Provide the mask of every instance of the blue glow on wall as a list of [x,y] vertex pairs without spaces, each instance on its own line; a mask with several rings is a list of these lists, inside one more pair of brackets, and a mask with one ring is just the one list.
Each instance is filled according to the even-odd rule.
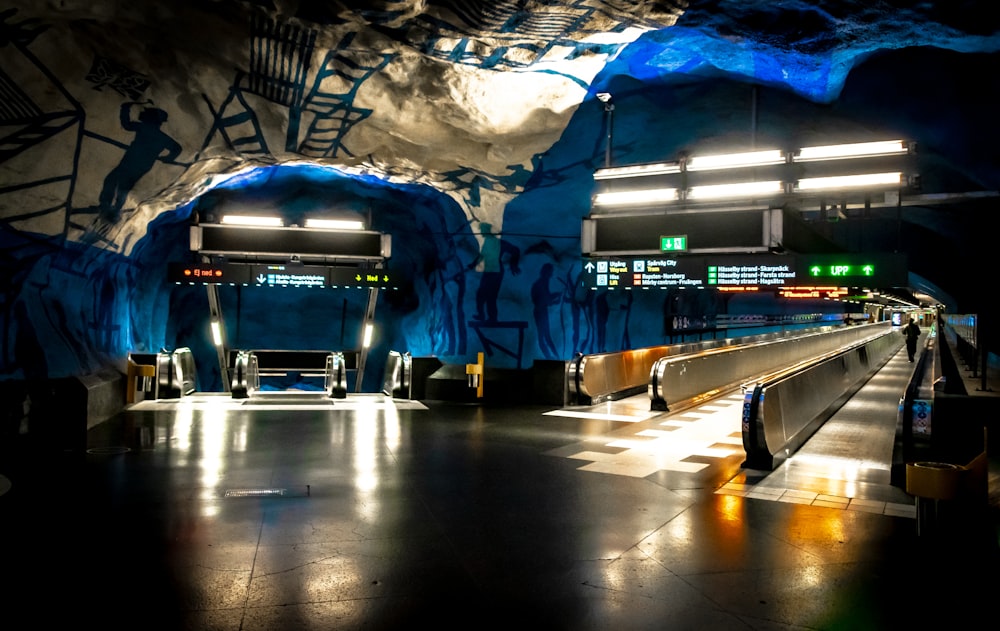
[[[746,32],[690,26],[683,16],[676,26],[652,30],[613,56],[619,45],[575,44],[571,55],[612,55],[554,146],[499,176],[477,174],[474,165],[441,175],[442,187],[460,191],[467,206],[431,186],[403,184],[317,165],[273,166],[245,170],[153,219],[139,243],[112,239],[121,218],[138,210],[123,203],[123,195],[151,178],[168,184],[203,157],[192,137],[217,150],[221,108],[203,119],[206,129],[180,129],[175,112],[146,102],[156,80],[98,54],[82,84],[107,96],[104,109],[87,111],[64,84],[80,86],[46,67],[31,50],[46,31],[3,17],[3,59],[36,80],[4,84],[33,122],[56,112],[66,118],[59,169],[38,180],[0,183],[5,209],[0,229],[0,319],[0,379],[41,379],[83,374],[122,360],[126,353],[190,346],[197,352],[203,389],[221,388],[208,335],[205,291],[166,283],[166,263],[188,260],[188,225],[231,208],[275,209],[291,224],[329,208],[371,219],[371,228],[393,235],[392,267],[401,289],[379,294],[377,336],[365,390],[376,389],[379,362],[390,348],[464,364],[485,346],[494,351],[493,366],[529,366],[532,360],[664,343],[668,319],[678,315],[786,308],[773,301],[709,298],[708,293],[594,292],[580,288],[580,219],[589,212],[594,170],[603,164],[607,119],[594,93],[612,91],[617,104],[612,158],[618,164],[664,160],[697,148],[779,144],[823,128],[917,138],[938,162],[924,181],[950,191],[1000,188],[993,120],[998,88],[994,79],[1000,35],[988,32],[972,37],[937,23],[926,25],[876,9],[862,17],[874,26],[850,41],[830,37],[824,25],[843,18],[785,3],[756,18],[809,26],[821,36],[791,45],[781,40],[752,43]],[[240,344],[259,346],[355,345],[365,294],[249,294],[225,296],[228,324]],[[508,257],[496,298],[498,328],[476,319],[477,297],[488,269],[481,260],[484,222],[476,216],[486,186],[514,194],[496,231],[499,241],[517,251],[516,272]],[[372,112],[357,107],[353,97],[389,58],[374,56],[337,96],[340,110],[355,114],[329,147],[310,144],[311,128],[289,125],[285,149],[306,158],[353,158],[346,133]],[[524,60],[502,45],[485,57],[469,53],[458,40],[450,50],[434,53],[470,67],[500,69]],[[84,142],[111,159],[96,172],[93,199],[81,199],[78,157]],[[76,192],[34,208],[11,202],[22,188],[47,185],[54,178]],[[137,125],[143,115],[163,132],[160,153],[128,154],[130,148],[143,149]],[[267,325],[271,300],[304,315],[289,331]],[[51,232],[23,228],[33,219],[59,213],[62,218]],[[720,16],[759,9],[734,1],[711,3]],[[320,65],[355,51],[353,38],[344,38]],[[947,83],[959,64],[977,83]],[[26,144],[0,154],[0,164],[31,148]],[[751,123],[751,90],[760,98],[758,118]],[[524,333],[524,351],[514,356],[518,332]],[[204,94],[187,94],[190,101],[212,101]],[[941,256],[933,264],[944,268],[954,257]],[[58,109],[40,99],[58,94]],[[84,124],[101,119],[103,134]],[[305,96],[319,86],[301,83]],[[181,148],[167,140],[184,136]]]

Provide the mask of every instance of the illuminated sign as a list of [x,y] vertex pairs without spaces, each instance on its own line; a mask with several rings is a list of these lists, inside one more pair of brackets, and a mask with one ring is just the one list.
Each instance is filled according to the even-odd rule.
[[815,282],[834,282],[838,284],[852,284],[870,286],[907,286],[908,267],[904,255],[875,253],[876,254],[842,254],[798,255],[799,269]]
[[853,265],[840,263],[831,265],[814,265],[809,268],[808,272],[811,277],[837,277],[841,278],[845,277],[856,276],[870,277],[875,275],[875,266],[871,264]]
[[908,272],[905,255],[893,254],[855,255],[808,255],[757,253],[740,254],[720,253],[721,254],[637,257],[627,256],[585,260],[583,268],[583,284],[592,288],[637,288],[710,287],[726,291],[752,291],[793,287],[816,289],[819,297],[830,297],[827,285],[837,286],[896,287],[906,285]]
[[169,264],[168,269],[169,280],[174,283],[242,285],[247,286],[299,288],[394,288],[395,275],[390,271],[382,269],[375,270],[344,266],[299,265],[285,264],[261,264],[223,263],[219,264]]
[[660,235],[660,250],[664,252],[685,252],[688,248],[687,235],[669,236],[664,236]]
[[224,264],[168,264],[168,277],[170,281],[176,283],[183,282],[201,284],[208,284],[235,283],[242,284],[246,282],[246,274],[244,269],[240,266],[222,263]]
[[209,267],[205,268],[201,267],[188,267],[181,272],[185,277],[192,278],[203,278],[211,280],[213,282],[217,282],[221,281],[224,274],[223,270],[221,269]]
[[260,286],[277,287],[323,288],[328,285],[327,268],[298,265],[287,265],[276,264],[255,266],[252,276],[253,283]]
[[584,265],[584,283],[594,288],[622,288],[723,287],[779,286],[795,280],[794,262],[790,257],[781,255],[722,255],[714,256],[654,257],[639,258],[625,257],[586,261]]
[[689,260],[654,258],[636,259],[624,258],[588,262],[584,267],[594,287],[620,288],[639,287],[660,287],[701,286],[705,284],[704,267]]
[[721,286],[716,288],[721,292],[732,293],[737,293],[756,292],[760,290],[760,288],[756,286],[749,287],[745,286]]
[[780,286],[796,279],[796,273],[793,268],[795,263],[781,263],[783,264],[712,265],[708,266],[708,284],[720,286]]
[[330,283],[332,287],[386,287],[392,285],[394,277],[389,270],[362,270],[347,268],[330,268]]
[[805,299],[828,298],[832,299],[845,297],[848,292],[846,288],[836,287],[816,287],[802,286],[800,287],[789,287],[779,289],[779,295],[784,298],[801,299]]

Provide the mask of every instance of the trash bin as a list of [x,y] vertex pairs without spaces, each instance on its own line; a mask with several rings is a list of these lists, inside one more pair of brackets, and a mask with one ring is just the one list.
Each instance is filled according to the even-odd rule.
[[954,520],[955,504],[960,493],[963,475],[967,471],[964,467],[949,463],[926,461],[921,461],[906,465],[906,491],[915,497],[915,502],[918,536],[934,536],[947,531]]

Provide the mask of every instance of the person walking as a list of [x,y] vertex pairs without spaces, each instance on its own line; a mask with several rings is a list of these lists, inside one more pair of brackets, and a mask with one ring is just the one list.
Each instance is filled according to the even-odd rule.
[[906,339],[906,346],[909,362],[913,362],[916,350],[918,339],[920,335],[920,329],[914,318],[911,318],[908,324],[904,327],[903,332]]

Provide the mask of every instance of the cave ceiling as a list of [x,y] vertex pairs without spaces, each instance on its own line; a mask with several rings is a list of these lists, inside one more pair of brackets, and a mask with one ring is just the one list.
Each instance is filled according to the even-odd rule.
[[[758,87],[811,106],[836,109],[854,77],[890,91],[906,72],[916,81],[924,68],[887,65],[873,76],[881,58],[915,59],[929,51],[928,67],[960,98],[983,101],[975,110],[983,115],[998,93],[995,64],[1000,38],[991,2],[748,1],[744,0],[639,2],[619,0],[484,2],[431,1],[357,2],[157,0],[10,0],[0,5],[0,82],[6,103],[0,112],[7,138],[0,164],[0,215],[10,228],[82,241],[99,226],[98,244],[127,254],[155,218],[268,167],[306,165],[365,187],[427,187],[446,196],[471,220],[502,226],[508,205],[547,176],[543,162],[564,163],[573,134],[594,133],[588,154],[576,158],[585,173],[602,165],[602,110],[594,97],[605,90],[620,96],[619,121],[625,121],[627,95],[645,95],[645,105],[657,99],[683,137],[660,136],[655,148],[642,135],[642,118],[634,108],[634,128],[620,122],[617,160],[637,162],[670,158],[705,138],[704,146],[733,139],[733,133],[716,133],[723,120],[705,115],[707,103],[670,101],[663,90],[708,80]],[[950,144],[974,157],[956,167],[955,156],[942,151],[930,157],[957,174],[941,184],[942,192],[989,191],[998,188],[997,155],[980,149],[972,123],[960,130],[928,131],[929,146]],[[159,164],[136,173],[114,201],[102,186],[132,139],[125,124],[144,113],[159,126]],[[916,126],[934,113],[907,113]]]

